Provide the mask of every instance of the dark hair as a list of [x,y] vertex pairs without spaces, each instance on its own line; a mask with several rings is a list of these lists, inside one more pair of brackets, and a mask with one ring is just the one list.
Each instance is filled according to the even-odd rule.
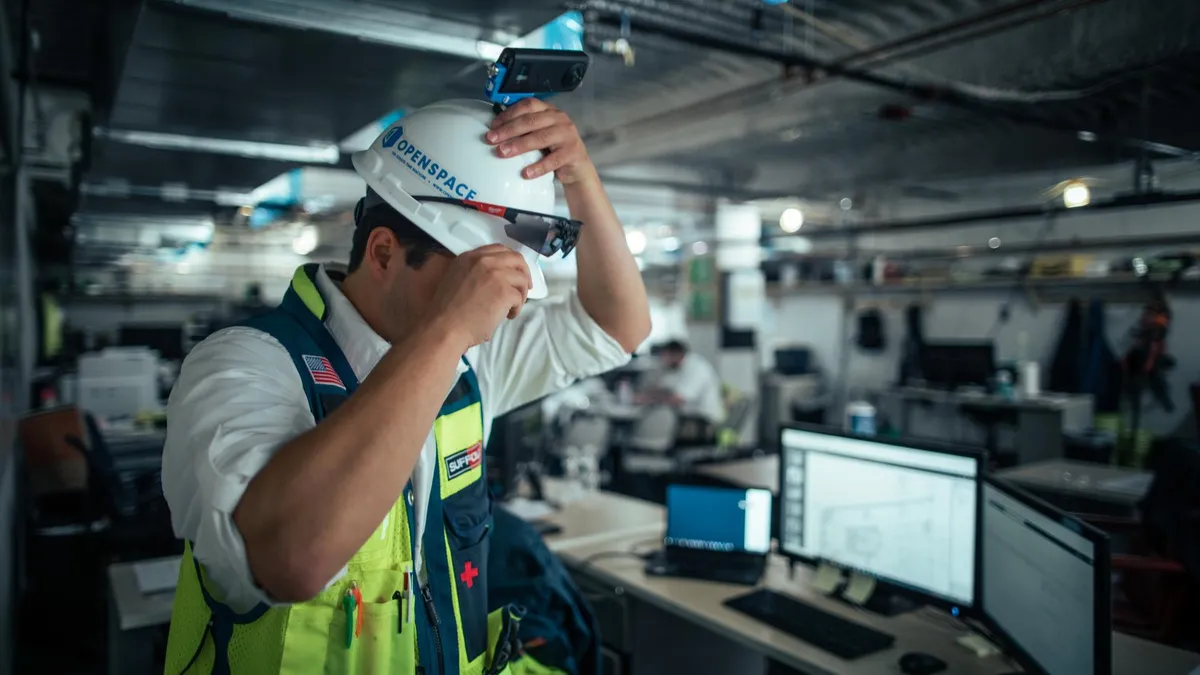
[[686,354],[688,350],[686,344],[678,340],[672,340],[662,344],[659,348],[661,352],[673,352],[682,354]]
[[347,272],[354,272],[361,264],[365,256],[367,242],[371,233],[380,227],[389,229],[405,249],[405,262],[411,268],[418,269],[426,262],[430,255],[448,253],[448,250],[415,224],[386,204],[381,204],[359,211],[353,237]]

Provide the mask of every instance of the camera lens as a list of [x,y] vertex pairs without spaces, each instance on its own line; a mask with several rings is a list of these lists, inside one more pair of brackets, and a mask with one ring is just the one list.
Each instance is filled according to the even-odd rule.
[[584,64],[576,63],[565,73],[562,79],[562,84],[565,89],[572,89],[578,86],[582,80],[584,76],[586,68]]

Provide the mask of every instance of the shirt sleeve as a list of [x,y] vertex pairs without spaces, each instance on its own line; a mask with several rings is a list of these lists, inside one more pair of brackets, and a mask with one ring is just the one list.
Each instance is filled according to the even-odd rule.
[[284,347],[267,333],[243,326],[221,330],[195,347],[184,362],[168,403],[168,429],[163,458],[163,489],[176,535],[191,542],[194,557],[203,564],[216,595],[237,612],[246,611],[260,602],[275,604],[256,584],[249,567],[244,542],[231,517],[250,480],[261,470],[281,445],[315,426],[297,369]]
[[497,416],[538,398],[561,390],[577,380],[596,375],[627,363],[631,356],[591,318],[574,292],[565,297],[528,304],[516,319],[502,323],[490,341],[471,350],[467,356],[476,369],[485,403],[491,416]]

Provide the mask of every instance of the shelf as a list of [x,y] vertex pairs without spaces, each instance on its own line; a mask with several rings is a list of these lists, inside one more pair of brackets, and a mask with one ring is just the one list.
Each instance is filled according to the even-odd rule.
[[1138,279],[1130,275],[1089,278],[1057,278],[989,279],[974,281],[917,281],[879,285],[860,283],[844,285],[832,283],[804,284],[791,288],[769,285],[767,289],[767,297],[786,297],[790,295],[847,295],[910,294],[955,292],[988,292],[1020,290],[1140,290],[1148,284],[1165,284],[1167,292],[1200,292],[1200,279],[1182,279],[1172,284],[1167,276],[1152,276],[1147,280]]
[[74,294],[63,297],[61,302],[65,305],[80,304],[120,304],[125,305],[163,303],[175,303],[186,304],[193,303],[220,304],[234,301],[225,296],[215,294],[146,292],[135,292],[133,293],[124,293]]

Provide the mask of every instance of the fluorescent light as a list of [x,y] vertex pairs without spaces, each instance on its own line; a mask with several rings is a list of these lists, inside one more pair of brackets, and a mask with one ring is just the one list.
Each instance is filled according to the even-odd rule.
[[787,208],[781,215],[779,221],[780,228],[785,232],[790,233],[794,233],[799,231],[803,225],[804,221],[803,212],[796,208]]
[[1073,208],[1087,206],[1090,202],[1090,189],[1086,184],[1080,181],[1073,181],[1065,187],[1062,195],[1064,204],[1067,208]]
[[629,249],[633,255],[638,256],[642,254],[645,250],[648,242],[645,233],[639,230],[631,230],[626,232],[626,239]]
[[340,160],[340,150],[334,144],[303,146],[190,136],[146,131],[111,129],[97,129],[95,134],[117,142],[159,149],[214,153],[289,162],[335,164]]
[[221,13],[240,20],[343,35],[358,39],[412,49],[456,56],[473,60],[480,59],[485,52],[498,54],[503,47],[490,41],[482,40],[484,29],[477,26],[443,20],[366,2],[336,3],[325,0],[257,0],[253,3],[242,0],[170,0],[175,3]]

